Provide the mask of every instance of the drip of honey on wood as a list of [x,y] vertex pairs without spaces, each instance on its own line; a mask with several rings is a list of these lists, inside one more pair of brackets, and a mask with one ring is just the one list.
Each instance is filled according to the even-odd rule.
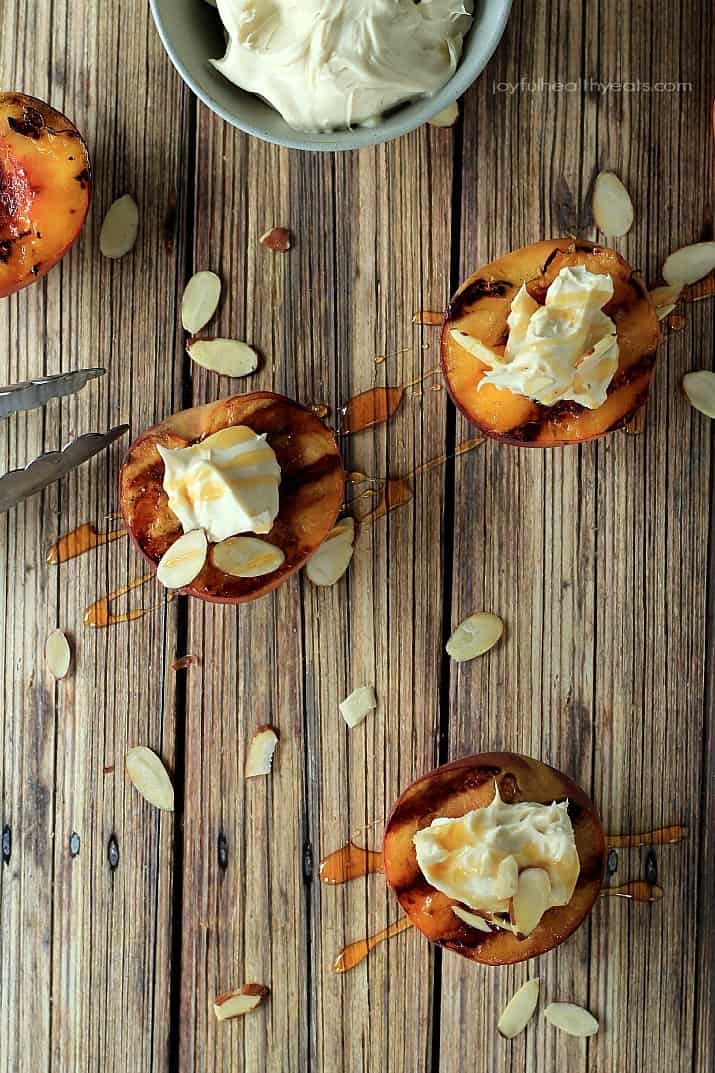
[[641,435],[643,433],[645,425],[645,412],[644,408],[641,408],[626,425],[623,426],[622,430],[625,434],[633,436]]
[[124,622],[131,622],[143,617],[149,609],[142,608],[134,609],[119,615],[114,614],[111,610],[110,606],[114,601],[145,584],[153,578],[155,574],[151,573],[135,579],[124,586],[99,599],[85,610],[84,617],[84,625],[94,628],[104,628]]
[[373,936],[356,941],[343,948],[337,956],[333,964],[333,972],[340,974],[349,971],[363,961],[378,944],[390,939],[413,926],[409,918],[406,915]]
[[329,407],[324,403],[311,403],[308,407],[311,411],[314,414],[321,419],[327,416],[329,412]]
[[319,873],[322,882],[333,885],[343,884],[353,879],[384,871],[383,860],[380,852],[361,847],[350,841],[347,844],[327,856],[321,861]]
[[413,494],[409,483],[403,478],[388,479],[382,487],[377,504],[373,509],[360,516],[359,520],[361,524],[370,524],[395,509],[408,503],[412,498]]
[[401,404],[407,389],[415,386],[439,372],[439,368],[435,367],[399,387],[375,387],[354,395],[340,410],[341,419],[339,432],[344,435],[353,434],[387,422],[394,416]]
[[609,848],[628,847],[632,848],[648,846],[676,844],[684,840],[688,833],[688,828],[680,825],[675,825],[640,834],[607,835],[606,840]]
[[603,887],[600,893],[600,897],[619,897],[643,903],[652,903],[663,898],[664,894],[663,888],[655,884],[649,884],[644,881],[633,881],[614,887]]
[[711,272],[708,276],[696,283],[688,286],[684,288],[678,300],[692,303],[701,301],[715,297],[715,275]]
[[94,525],[90,523],[85,523],[59,538],[50,548],[47,555],[47,562],[51,564],[60,564],[127,535],[127,530],[123,528],[105,533],[98,533]]
[[667,319],[667,334],[675,333],[683,330],[687,324],[687,318],[681,314],[677,313],[672,313]]
[[[476,438],[463,442],[450,454],[446,453],[425,462],[416,467],[404,478],[393,478],[384,482],[377,504],[373,509],[359,517],[360,524],[370,524],[395,509],[406,504],[412,499],[413,495],[409,480],[445,463],[450,457],[457,457],[477,448],[485,442],[483,438]],[[363,497],[366,493],[362,493],[350,502]]]
[[420,310],[414,313],[412,320],[412,324],[435,327],[441,327],[444,319],[444,314],[442,311]]
[[174,660],[170,665],[171,670],[176,671],[182,670],[187,668],[198,662],[197,658],[192,655],[185,655]]

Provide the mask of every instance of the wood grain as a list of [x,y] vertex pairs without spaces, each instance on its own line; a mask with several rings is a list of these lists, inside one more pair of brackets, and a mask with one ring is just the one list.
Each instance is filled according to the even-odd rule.
[[[690,410],[678,391],[682,374],[712,355],[712,308],[692,310],[688,331],[666,344],[641,438],[618,434],[596,444],[544,454],[493,447],[467,464],[456,485],[454,621],[481,607],[506,614],[507,641],[481,663],[452,672],[450,755],[495,745],[533,754],[560,766],[591,791],[609,829],[621,831],[685,821],[693,832],[687,844],[657,852],[667,899],[651,909],[603,900],[579,935],[534,966],[492,973],[444,957],[440,1068],[451,1071],[476,1068],[697,1070],[709,1068],[712,1053],[702,1014],[699,1041],[694,1040],[694,1002],[708,978],[700,945],[712,952],[711,928],[697,908],[700,830],[709,828],[700,797],[713,775],[701,746],[708,713],[704,666],[711,497],[711,428]],[[625,16],[609,5],[519,5],[492,70],[466,98],[461,261],[463,274],[511,246],[587,227],[586,196],[596,172],[610,167],[623,177],[636,203],[636,226],[619,248],[654,280],[668,250],[700,237],[712,190],[712,141],[707,117],[715,86],[702,65],[704,8],[694,3],[678,13],[633,3]],[[496,1039],[494,1017],[519,982],[535,972],[541,976],[543,1001],[570,1000],[585,1004],[601,1018],[602,1032],[588,1045],[547,1030],[543,1022],[511,1045]],[[693,91],[669,94],[519,91],[501,105],[502,125],[482,121],[496,106],[489,82],[516,82],[521,74],[530,85],[568,80],[693,81]],[[616,882],[643,876],[645,852],[620,852]],[[456,995],[473,1013],[478,1031],[469,1031],[453,1013]],[[688,174],[710,168],[697,192],[685,195]],[[512,59],[539,42],[515,76]],[[509,185],[514,174],[533,176],[533,183]],[[668,191],[668,224],[664,226],[663,191]]]
[[[146,742],[173,764],[174,728],[171,681],[165,681],[165,653],[173,653],[174,613],[153,612],[134,625],[93,633],[82,626],[84,606],[141,571],[134,553],[123,540],[59,568],[46,565],[47,550],[57,535],[86,520],[105,528],[104,515],[117,510],[117,471],[126,441],[0,520],[4,644],[0,765],[0,822],[11,830],[12,854],[0,867],[0,1068],[5,1073],[44,1069],[167,1070],[171,974],[173,821],[145,804],[123,776],[126,746]],[[67,258],[40,283],[0,304],[0,382],[102,364],[108,375],[75,398],[5,421],[0,442],[1,470],[26,463],[45,449],[55,450],[77,434],[129,420],[135,433],[173,404],[176,253],[167,255],[156,220],[162,220],[178,169],[181,89],[153,33],[145,4],[80,7],[58,3],[48,5],[5,4],[0,45],[1,83],[46,98],[73,118],[88,141],[95,172],[94,203],[87,226]],[[142,208],[142,230],[135,254],[119,263],[104,262],[98,252],[99,225],[111,200],[130,190]],[[44,638],[56,625],[68,632],[74,653],[71,677],[55,686],[44,666]],[[135,31],[123,37],[122,62],[117,64],[117,30],[126,17]],[[145,90],[149,84],[156,109],[147,115]],[[153,584],[144,606],[162,601]],[[118,855],[116,867],[110,866],[109,844]],[[165,144],[167,128],[178,135]]]
[[[0,520],[0,608],[6,636],[0,671],[0,826],[10,832],[10,857],[0,863],[0,1073],[97,1069],[135,1073],[352,1073],[356,1070],[423,1073],[525,1069],[538,1073],[707,1073],[713,1066],[712,972],[715,936],[709,902],[713,881],[713,428],[686,406],[678,387],[687,368],[712,365],[715,304],[702,302],[664,348],[643,434],[546,453],[489,444],[414,478],[412,502],[362,530],[350,574],[333,589],[316,590],[300,575],[263,601],[236,609],[177,600],[165,606],[155,585],[130,597],[131,606],[159,606],[134,625],[90,633],[81,624],[85,605],[142,572],[140,560],[122,539],[58,569],[45,564],[46,549],[58,533],[114,511],[121,445]],[[128,420],[134,436],[174,410],[246,389],[269,388],[330,408],[329,422],[352,394],[377,384],[403,384],[436,366],[436,331],[410,324],[416,309],[440,309],[463,275],[500,252],[552,234],[592,232],[588,191],[599,168],[616,169],[634,196],[637,224],[618,248],[653,281],[666,254],[677,245],[712,236],[714,33],[709,5],[516,0],[506,37],[452,130],[424,129],[390,146],[333,157],[282,151],[242,136],[197,104],[172,71],[144,3],[30,6],[6,0],[0,39],[0,85],[35,93],[66,111],[86,134],[96,171],[94,208],[77,246],[45,281],[0,304],[0,382],[82,366],[105,365],[107,377],[72,399],[5,422],[0,439],[0,471],[22,463],[78,433]],[[379,874],[341,888],[320,887],[318,860],[350,837],[378,848],[385,816],[401,788],[436,762],[487,747],[518,749],[558,765],[590,790],[609,828],[622,831],[684,821],[692,831],[687,843],[656,851],[664,902],[647,908],[603,900],[577,936],[533,966],[493,971],[435,952],[412,930],[381,946],[354,972],[336,977],[331,962],[343,944],[380,930],[400,912]],[[344,441],[347,466],[381,477],[404,475],[474,435],[429,377],[408,393],[393,423]],[[201,267],[219,271],[225,286],[220,313],[205,333],[248,339],[262,354],[257,376],[236,383],[190,366],[177,309],[185,279]],[[600,1016],[602,1031],[588,1045],[559,1035],[541,1020],[510,1045],[495,1036],[497,1015],[514,987],[536,971],[546,999],[580,1000]],[[155,814],[123,777],[124,752],[139,742],[157,749],[175,777],[177,814]],[[480,608],[504,615],[506,638],[489,656],[456,669],[443,658],[450,626]],[[125,191],[138,198],[142,225],[136,252],[113,265],[98,256],[98,229],[108,204]],[[266,983],[272,992],[261,1010],[238,1022],[217,1024],[210,1004],[217,994],[246,982]],[[281,735],[270,778],[244,780],[244,754],[254,728],[268,721]],[[68,631],[76,655],[72,677],[55,686],[44,671],[43,641],[55,625]],[[360,684],[374,684],[381,703],[363,726],[348,732],[338,712],[339,701]],[[692,90],[603,92],[591,81],[692,82]],[[257,237],[273,225],[289,226],[295,244],[285,256],[260,247]],[[614,883],[643,876],[647,851],[620,850]],[[187,653],[195,660],[177,673],[169,663]],[[543,86],[581,79],[576,90]]]

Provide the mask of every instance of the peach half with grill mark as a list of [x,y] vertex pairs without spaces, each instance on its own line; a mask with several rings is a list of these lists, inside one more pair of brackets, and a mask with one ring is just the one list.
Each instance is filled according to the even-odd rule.
[[[640,276],[616,251],[587,241],[562,239],[541,242],[512,252],[480,268],[462,284],[446,309],[441,338],[441,365],[448,389],[457,408],[486,435],[510,444],[535,447],[553,447],[594,439],[627,424],[647,399],[654,372],[656,350],[660,339],[660,327],[654,304]],[[459,343],[453,332],[462,332],[502,355],[508,339],[508,318],[513,300],[524,282],[532,298],[543,306],[548,288],[564,267],[583,266],[593,274],[609,274],[614,283],[614,295],[603,311],[615,322],[619,351],[619,366],[610,384],[606,401],[594,410],[568,400],[547,407],[527,397],[489,383],[479,386],[489,367]]]
[[[606,839],[594,806],[584,791],[565,774],[535,759],[510,752],[481,753],[437,768],[410,785],[399,798],[387,822],[382,850],[386,878],[411,922],[431,941],[476,962],[493,965],[516,963],[538,956],[559,945],[579,927],[589,914],[601,889],[607,856]],[[459,916],[453,910],[468,908],[431,886],[419,868],[413,836],[439,817],[457,818],[491,803],[497,784],[502,800],[508,803],[531,802],[546,804],[567,799],[581,870],[572,896],[567,905],[548,909],[526,939],[512,931],[489,925],[488,930],[469,922],[471,911]]]
[[169,507],[163,484],[164,464],[156,446],[174,448],[190,446],[222,430],[243,424],[259,435],[265,434],[280,466],[279,512],[269,533],[260,537],[284,556],[276,555],[277,569],[255,577],[238,576],[221,570],[214,559],[212,544],[201,572],[182,592],[210,602],[238,604],[258,598],[276,588],[300,569],[333,529],[343,501],[345,474],[335,435],[314,413],[288,398],[269,392],[255,392],[178,412],[147,431],[131,445],[120,474],[120,504],[125,523],[136,547],[155,570],[163,555],[183,533],[181,523]]

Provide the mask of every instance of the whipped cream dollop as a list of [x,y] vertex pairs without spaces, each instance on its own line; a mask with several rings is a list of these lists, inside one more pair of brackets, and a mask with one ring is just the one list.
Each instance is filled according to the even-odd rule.
[[478,385],[490,384],[530,398],[548,407],[560,401],[573,401],[589,409],[596,409],[606,401],[608,388],[618,368],[619,351],[615,322],[602,311],[613,296],[614,288],[610,275],[592,273],[584,266],[564,267],[548,288],[543,306],[535,302],[524,283],[513,300],[508,319],[509,335],[503,356],[480,343],[478,349],[470,345],[470,337],[455,329],[455,338],[490,368]]
[[233,83],[266,99],[294,129],[306,131],[324,131],[368,123],[399,103],[438,91],[454,73],[461,57],[463,40],[472,23],[473,0],[318,0],[217,0],[217,6],[228,38],[225,56],[213,62],[218,70]]
[[250,427],[238,425],[224,429],[189,447],[172,449],[156,445],[165,465],[163,485],[168,497],[169,507],[180,521],[184,532],[202,528],[211,542],[217,543],[240,533],[269,533],[279,510],[279,489],[281,470],[275,454],[264,435],[257,435]]
[[474,910],[496,914],[509,912],[511,899],[517,894],[520,874],[529,869],[542,869],[549,878],[544,908],[567,905],[573,894],[580,871],[580,863],[566,801],[545,805],[527,802],[510,804],[503,801],[495,784],[495,796],[490,804],[454,819],[439,817],[413,836],[419,868],[433,887]]

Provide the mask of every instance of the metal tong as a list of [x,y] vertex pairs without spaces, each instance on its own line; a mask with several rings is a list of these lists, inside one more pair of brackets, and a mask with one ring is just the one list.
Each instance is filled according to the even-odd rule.
[[[102,433],[93,432],[80,435],[59,451],[44,453],[29,463],[25,468],[12,470],[0,477],[0,513],[6,512],[20,502],[56,481],[103,450],[128,431],[129,425],[123,424]],[[6,418],[13,414],[42,407],[51,399],[65,397],[77,393],[91,380],[104,375],[104,368],[93,368],[39,378],[0,388],[0,418]]]

